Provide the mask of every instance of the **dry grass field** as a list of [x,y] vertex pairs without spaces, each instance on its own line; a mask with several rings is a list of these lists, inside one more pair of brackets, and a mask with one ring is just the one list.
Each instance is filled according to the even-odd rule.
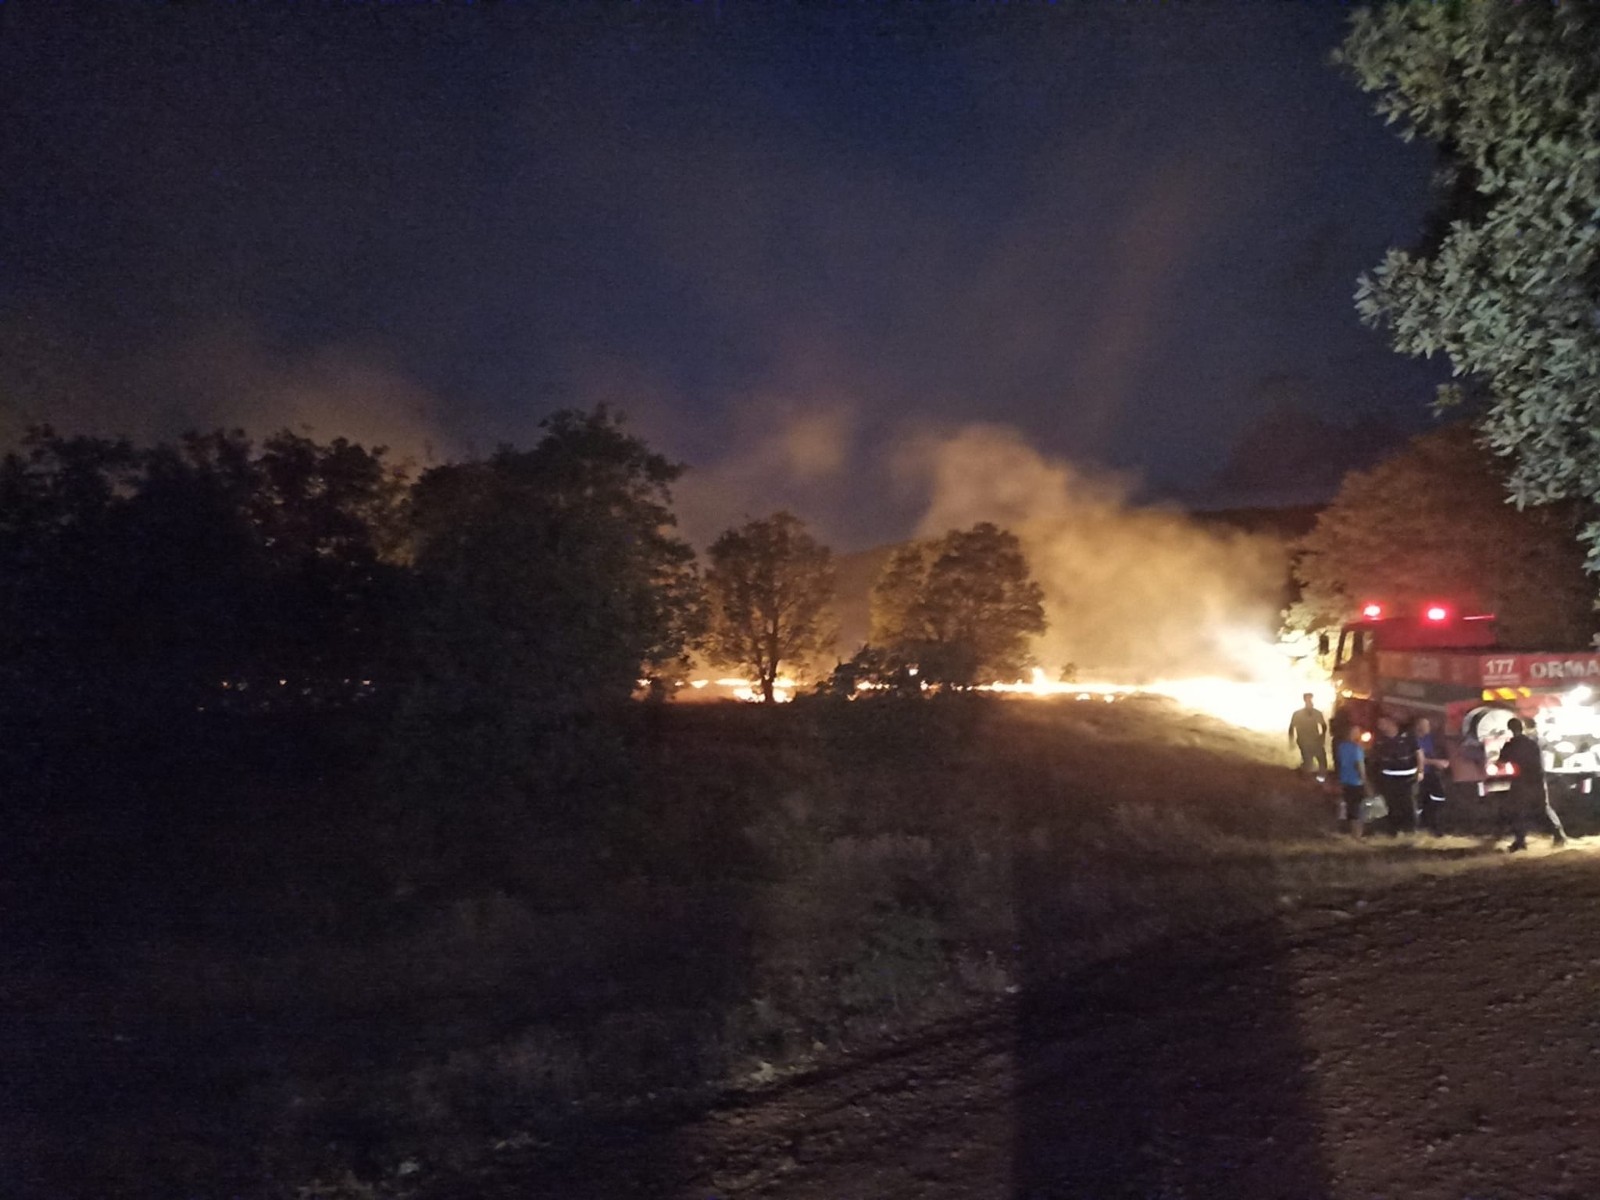
[[[359,774],[295,783],[217,774],[199,818],[137,848],[147,863],[72,907],[36,897],[25,947],[6,967],[7,1022],[0,1055],[12,1099],[0,1117],[3,1172],[17,1197],[380,1195],[473,1175],[500,1145],[582,1145],[619,1121],[689,1121],[737,1093],[852,1065],[951,1022],[990,1021],[1111,962],[1174,963],[1175,978],[1203,978],[1186,948],[1296,912],[1352,905],[1413,880],[1463,874],[1493,857],[1482,839],[1357,844],[1333,835],[1329,799],[1293,775],[1276,743],[1147,699],[1097,703],[957,697],[945,702],[799,702],[776,710],[734,704],[640,708],[615,742],[628,767],[582,827],[496,825],[492,845],[456,847],[456,877],[397,869],[382,827],[345,793],[363,787]],[[116,843],[88,838],[74,869],[88,873],[119,855]],[[474,839],[470,796],[461,796],[463,839]]]

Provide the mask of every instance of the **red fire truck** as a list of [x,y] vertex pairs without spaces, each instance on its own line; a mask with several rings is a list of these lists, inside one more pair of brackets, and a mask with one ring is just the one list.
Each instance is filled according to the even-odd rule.
[[1541,743],[1548,773],[1569,779],[1577,790],[1588,793],[1600,760],[1600,649],[1561,651],[1503,649],[1499,644],[1492,614],[1459,614],[1447,603],[1428,604],[1418,611],[1391,613],[1380,603],[1366,605],[1360,619],[1343,626],[1336,646],[1324,646],[1332,661],[1337,718],[1370,729],[1381,713],[1403,720],[1429,717],[1450,755],[1452,785],[1470,785],[1474,792],[1497,773],[1494,765],[1511,717],[1521,716]]

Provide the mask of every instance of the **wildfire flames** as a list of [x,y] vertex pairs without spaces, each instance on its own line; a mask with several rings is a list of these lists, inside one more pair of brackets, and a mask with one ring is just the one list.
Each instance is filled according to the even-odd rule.
[[[1309,691],[1324,714],[1331,711],[1334,691],[1305,644],[1291,641],[1274,642],[1243,634],[1234,640],[1231,656],[1238,664],[1237,673],[1177,677],[1128,683],[1110,680],[1054,681],[1043,668],[1034,668],[1028,680],[996,681],[979,686],[976,690],[1034,699],[1066,698],[1081,702],[1111,703],[1134,695],[1163,696],[1192,711],[1204,713],[1243,728],[1268,733],[1280,733],[1286,730],[1291,711],[1300,706],[1303,694]],[[740,701],[760,701],[759,685],[741,678],[691,680],[689,686],[702,693],[713,685]],[[793,700],[797,682],[785,676],[774,683],[774,698],[778,703]],[[855,686],[861,692],[884,686],[861,682]]]
[[1148,679],[1132,683],[1111,680],[1051,682],[1043,670],[1035,669],[1031,681],[990,685],[990,690],[1033,696],[1073,696],[1080,699],[1108,699],[1138,694],[1163,696],[1190,710],[1200,712],[1241,727],[1265,733],[1283,733],[1287,728],[1289,716],[1308,691],[1324,714],[1331,712],[1334,697],[1332,685],[1319,665],[1309,638],[1285,638],[1277,641],[1243,630],[1224,634],[1216,642],[1233,669],[1228,672]]
[[[1244,728],[1284,736],[1291,714],[1308,691],[1323,714],[1331,715],[1334,693],[1307,640],[1274,640],[1288,564],[1283,536],[1200,519],[1166,507],[1139,507],[1134,482],[1042,456],[1016,430],[976,423],[947,435],[929,435],[906,446],[900,467],[927,486],[928,502],[915,536],[930,539],[986,521],[1016,533],[1041,592],[1048,628],[1030,646],[1041,667],[1023,679],[986,681],[980,689],[1026,700],[1111,704],[1135,695],[1157,696]],[[758,700],[760,691],[750,680],[693,679],[693,694]],[[783,678],[774,691],[777,701],[793,699],[796,683]],[[886,685],[858,682],[862,694]],[[859,628],[846,643],[852,645],[868,631]]]
[[[759,683],[741,678],[721,678],[713,680],[702,678],[688,681],[688,686],[698,692],[704,692],[713,685],[734,699],[747,702],[760,702],[762,697]],[[798,685],[792,678],[780,677],[773,684],[773,700],[778,703],[785,703],[792,700]]]
[[982,686],[979,690],[1031,697],[1071,697],[1079,701],[1112,702],[1131,695],[1156,695],[1168,698],[1182,706],[1258,732],[1277,733],[1286,729],[1291,711],[1299,705],[1303,692],[1311,691],[1325,714],[1332,701],[1332,691],[1325,681],[1319,683],[1292,676],[1276,681],[1208,676],[1157,680],[1135,686],[1105,681],[1051,682],[1042,669],[1035,669],[1029,681],[997,682]]

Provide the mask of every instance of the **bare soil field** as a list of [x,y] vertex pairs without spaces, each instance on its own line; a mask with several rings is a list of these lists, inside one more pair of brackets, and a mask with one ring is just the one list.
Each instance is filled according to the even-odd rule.
[[422,1200],[774,1197],[784,1200],[988,1200],[1058,1197],[1254,1197],[1298,1200],[1582,1198],[1600,1195],[1600,848],[1588,843],[1561,852],[1480,859],[1473,868],[1424,877],[1364,896],[1327,897],[1202,942],[1154,947],[844,1066],[748,1091],[690,1120],[613,1124],[561,1143],[511,1142],[471,1173],[431,1179],[401,1193]]

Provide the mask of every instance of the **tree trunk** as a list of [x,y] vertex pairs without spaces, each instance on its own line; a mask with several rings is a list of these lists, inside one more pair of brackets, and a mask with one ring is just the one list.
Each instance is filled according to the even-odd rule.
[[760,682],[763,701],[766,703],[774,703],[774,677],[770,674],[766,672],[762,672]]

